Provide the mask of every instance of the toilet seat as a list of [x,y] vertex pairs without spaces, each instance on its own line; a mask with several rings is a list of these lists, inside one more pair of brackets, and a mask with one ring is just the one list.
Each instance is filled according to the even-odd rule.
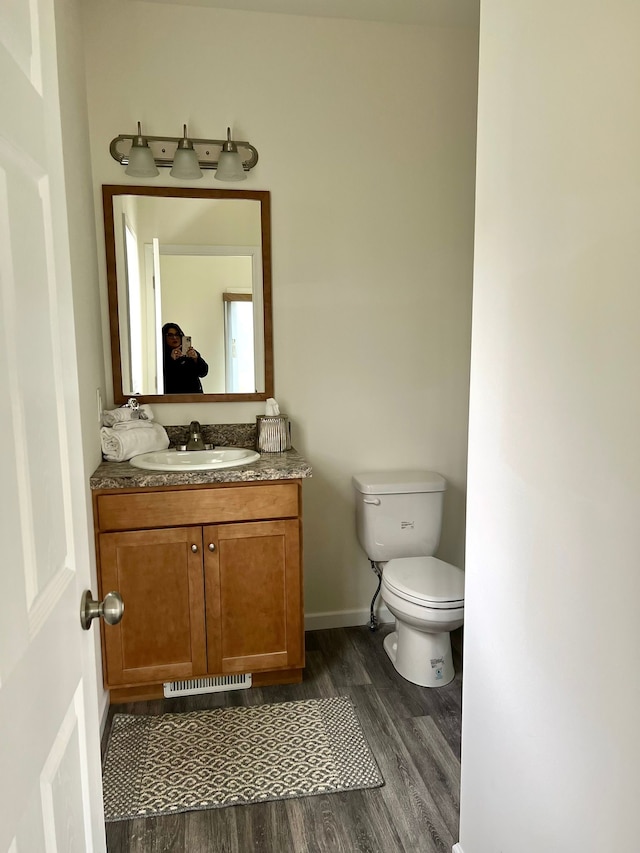
[[464,607],[464,570],[431,556],[395,558],[386,563],[383,570],[382,584],[398,597],[414,604],[433,609],[451,609]]

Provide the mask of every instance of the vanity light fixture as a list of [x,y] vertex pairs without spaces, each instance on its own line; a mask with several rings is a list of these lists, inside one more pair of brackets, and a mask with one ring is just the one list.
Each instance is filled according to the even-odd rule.
[[171,169],[171,176],[181,180],[192,180],[202,177],[202,169],[216,169],[215,179],[222,181],[237,181],[246,179],[247,173],[258,163],[258,151],[249,142],[231,140],[231,130],[227,127],[227,140],[219,140],[188,138],[187,125],[183,125],[183,137],[172,137],[143,135],[139,122],[137,134],[121,134],[110,142],[110,155],[125,168],[125,172],[128,176],[147,178],[159,175],[158,167]]

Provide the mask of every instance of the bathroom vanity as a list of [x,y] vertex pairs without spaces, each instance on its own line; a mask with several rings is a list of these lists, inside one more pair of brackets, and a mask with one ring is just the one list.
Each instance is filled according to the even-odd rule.
[[304,629],[301,550],[302,479],[311,476],[311,467],[293,450],[263,455],[257,462],[236,468],[196,472],[157,472],[140,470],[127,463],[103,463],[91,477],[100,599],[110,591],[120,592],[126,606],[121,623],[112,627],[101,622],[104,683],[114,702],[163,696],[163,682],[251,673],[254,685],[300,681],[304,664]]

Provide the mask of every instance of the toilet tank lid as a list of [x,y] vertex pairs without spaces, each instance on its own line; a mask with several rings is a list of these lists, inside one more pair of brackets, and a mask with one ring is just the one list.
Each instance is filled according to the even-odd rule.
[[382,472],[372,472],[353,475],[352,480],[354,487],[363,494],[391,494],[433,492],[445,491],[446,487],[446,479],[436,472],[424,471],[393,470]]

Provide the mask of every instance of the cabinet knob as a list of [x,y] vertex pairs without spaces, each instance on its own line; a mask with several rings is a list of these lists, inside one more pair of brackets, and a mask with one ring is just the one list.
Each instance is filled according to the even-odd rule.
[[215,551],[215,547],[216,547],[214,543],[209,543],[208,547],[211,552]]
[[193,553],[197,553],[198,549],[198,547],[196,544],[192,544],[191,549]]

